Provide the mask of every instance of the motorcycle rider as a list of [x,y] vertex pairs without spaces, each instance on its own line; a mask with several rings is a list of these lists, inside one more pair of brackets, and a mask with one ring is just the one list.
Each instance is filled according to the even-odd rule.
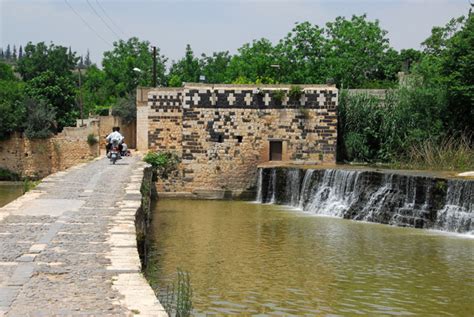
[[120,128],[118,127],[113,127],[112,129],[112,133],[109,134],[106,138],[107,143],[106,146],[106,153],[108,154],[112,145],[113,141],[117,141],[119,145],[119,150],[121,153],[122,149],[122,143],[124,139],[124,138],[120,133]]

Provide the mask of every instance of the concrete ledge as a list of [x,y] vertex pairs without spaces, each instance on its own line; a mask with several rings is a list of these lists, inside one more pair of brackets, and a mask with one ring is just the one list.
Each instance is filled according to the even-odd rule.
[[209,200],[251,200],[255,199],[256,195],[256,191],[246,190],[223,190],[201,189],[197,189],[192,192],[158,192],[159,198],[184,199]]
[[114,277],[112,284],[113,289],[117,290],[123,297],[118,301],[136,316],[152,316],[163,317],[168,316],[151,287],[144,277],[141,271],[141,264],[138,252],[135,219],[136,212],[141,207],[141,195],[138,195],[142,182],[145,165],[145,163],[137,163],[125,191],[124,199],[116,204],[121,210],[112,220],[113,225],[109,231],[109,235],[108,242],[111,246],[111,252],[105,256],[112,262],[107,268],[107,270],[119,273]]

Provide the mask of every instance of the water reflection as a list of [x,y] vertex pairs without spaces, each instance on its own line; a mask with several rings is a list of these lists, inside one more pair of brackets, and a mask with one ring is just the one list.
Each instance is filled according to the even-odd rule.
[[473,258],[474,240],[466,239],[419,230],[355,222],[332,218],[312,217],[299,212],[284,210],[277,206],[253,204],[242,202],[160,200],[156,209],[153,226],[155,238],[157,273],[158,283],[165,285],[178,266],[190,272],[194,291],[195,315],[215,314],[272,315],[319,315],[323,314],[344,315],[364,314],[379,315],[406,315],[410,314],[470,316],[474,311],[474,263]]
[[2,207],[15,199],[23,194],[23,187],[22,185],[18,183],[6,182],[4,183],[0,182],[0,207]]

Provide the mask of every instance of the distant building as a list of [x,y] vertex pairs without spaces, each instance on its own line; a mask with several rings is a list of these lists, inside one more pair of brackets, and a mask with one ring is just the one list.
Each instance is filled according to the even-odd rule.
[[271,161],[290,161],[304,164],[335,163],[337,131],[337,117],[338,91],[335,86],[317,85],[300,85],[299,89],[286,85],[230,85],[186,84],[181,88],[137,88],[137,149],[145,152],[149,150],[168,151],[175,151],[182,159],[180,170],[175,177],[159,185],[159,191],[197,193],[236,194],[251,190],[255,187],[257,175],[257,165]]

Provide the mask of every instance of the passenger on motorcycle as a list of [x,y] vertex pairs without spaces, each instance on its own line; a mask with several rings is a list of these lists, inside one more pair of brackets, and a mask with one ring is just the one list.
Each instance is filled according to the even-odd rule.
[[114,131],[106,137],[107,144],[106,145],[106,153],[108,154],[112,145],[112,144],[115,140],[119,145],[119,150],[121,153],[122,149],[122,143],[124,139],[124,138],[120,133],[120,128],[118,127],[113,127],[112,131]]

